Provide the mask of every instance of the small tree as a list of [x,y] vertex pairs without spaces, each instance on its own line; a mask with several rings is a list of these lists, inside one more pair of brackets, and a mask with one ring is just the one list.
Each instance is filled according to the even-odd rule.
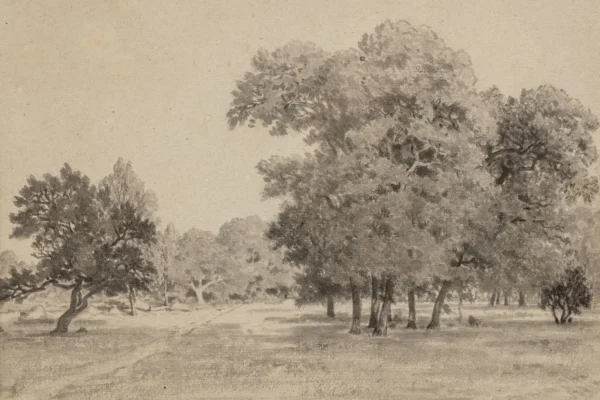
[[300,273],[296,274],[295,281],[298,288],[298,296],[295,303],[298,307],[312,303],[321,303],[327,306],[327,317],[335,318],[335,301],[340,298],[347,298],[348,288],[343,274],[337,273],[339,268],[336,264],[336,256],[339,251],[339,237],[336,232],[329,206],[305,203],[302,207],[289,204],[284,206],[278,216],[277,220],[272,223],[266,233],[266,237],[273,241],[274,248],[284,248],[284,261],[301,269]]
[[[562,325],[572,321],[572,314],[579,315],[584,308],[590,308],[592,300],[592,294],[590,286],[588,283],[586,271],[580,267],[567,269],[560,278],[542,288],[540,306],[543,310],[550,309],[556,323]],[[560,320],[556,312],[559,308],[561,311]]]

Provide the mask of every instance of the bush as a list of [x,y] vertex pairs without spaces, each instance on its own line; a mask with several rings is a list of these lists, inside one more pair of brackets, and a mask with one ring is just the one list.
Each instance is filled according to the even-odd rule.
[[232,293],[228,296],[230,300],[237,302],[241,302],[245,303],[249,300],[248,299],[246,295],[241,295],[237,293]]
[[[549,309],[557,325],[558,324],[572,323],[572,315],[579,315],[584,308],[590,308],[592,301],[592,294],[590,286],[588,282],[586,271],[580,267],[571,269],[567,269],[563,275],[557,280],[542,287],[540,306],[543,310]],[[557,315],[556,310],[561,310],[560,319]]]
[[481,320],[470,315],[468,318],[468,322],[469,326],[474,327],[478,327],[482,325],[482,321]]

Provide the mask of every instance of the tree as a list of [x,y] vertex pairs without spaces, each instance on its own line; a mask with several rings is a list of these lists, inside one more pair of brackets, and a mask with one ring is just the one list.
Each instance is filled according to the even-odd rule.
[[340,297],[344,298],[347,291],[347,284],[335,274],[335,250],[331,247],[334,243],[334,234],[327,222],[326,215],[321,213],[315,208],[305,203],[301,206],[288,204],[283,207],[276,220],[271,223],[266,235],[271,240],[276,248],[284,249],[285,261],[301,269],[294,279],[299,289],[296,305],[300,306],[310,303],[325,303],[328,317],[335,318],[335,300]]
[[85,175],[65,164],[58,176],[47,174],[40,180],[32,176],[13,201],[19,211],[10,215],[10,219],[14,226],[11,238],[33,238],[33,254],[38,260],[36,271],[12,269],[10,277],[0,280],[0,300],[15,298],[24,298],[33,293],[41,291],[51,285],[71,291],[70,308],[58,319],[55,333],[67,333],[70,322],[87,307],[89,298],[101,292],[118,293],[127,292],[130,287],[139,290],[147,290],[155,272],[154,266],[143,257],[142,248],[155,241],[155,225],[138,214],[132,203],[116,204],[111,200],[109,187],[96,188]]
[[[275,135],[284,135],[291,131],[306,133],[306,143],[318,145],[315,157],[306,156],[306,162],[273,158],[258,165],[266,183],[265,194],[271,197],[292,195],[295,204],[313,203],[318,200],[337,211],[339,223],[358,226],[357,217],[366,215],[356,211],[355,204],[368,203],[379,195],[406,189],[431,206],[438,199],[448,187],[439,187],[449,173],[457,176],[448,183],[479,185],[482,174],[470,182],[461,178],[483,164],[483,154],[479,154],[487,135],[492,132],[491,121],[474,90],[475,79],[467,54],[451,50],[427,27],[416,28],[403,21],[393,23],[388,21],[378,26],[373,34],[365,35],[356,48],[328,54],[311,44],[293,42],[271,53],[262,50],[253,60],[254,72],[247,73],[237,85],[228,117],[231,128],[246,123],[253,127],[259,121]],[[369,267],[344,265],[353,294],[354,322],[360,318],[360,300],[358,291],[369,271]],[[345,253],[366,254],[356,248],[361,242],[359,235],[349,234],[345,240]],[[306,171],[311,163],[314,172]],[[319,175],[319,185],[313,181]]]
[[[487,144],[487,163],[496,176],[496,183],[500,185],[511,184],[513,190],[519,190],[521,201],[533,207],[542,207],[552,196],[581,197],[589,201],[598,190],[598,178],[588,174],[588,168],[597,158],[597,151],[593,143],[592,133],[598,129],[599,123],[597,118],[577,100],[572,98],[564,91],[549,85],[545,85],[533,90],[523,90],[518,99],[510,97],[503,104],[501,96],[495,90],[493,96],[488,93],[482,96],[494,99],[492,107],[501,107],[495,141]],[[561,190],[552,191],[555,187]],[[549,180],[549,175],[555,179]]]
[[323,271],[317,276],[330,277],[333,283],[342,287],[349,287],[353,302],[353,317],[350,331],[355,334],[360,333],[361,294],[366,278],[364,260],[358,247],[361,228],[366,216],[356,207],[352,207],[361,193],[346,193],[346,186],[355,182],[355,176],[364,172],[356,159],[351,155],[341,155],[339,159],[334,159],[329,155],[318,152],[312,155],[307,155],[304,160],[273,158],[258,165],[266,184],[264,191],[265,196],[274,196],[287,195],[289,200],[282,208],[277,222],[270,231],[270,236],[278,246],[285,247],[289,261]]
[[[588,282],[586,271],[580,267],[567,269],[559,278],[551,282],[545,284],[542,290],[540,306],[543,310],[549,309],[556,323],[563,325],[572,321],[572,315],[579,315],[584,308],[590,308],[592,300],[592,296],[591,289]],[[561,310],[560,320],[555,311],[559,309]]]
[[578,221],[581,234],[581,239],[578,243],[579,245],[576,249],[579,256],[579,261],[582,265],[586,265],[589,279],[594,292],[594,301],[600,296],[600,248],[597,243],[600,243],[600,212],[597,204],[592,207],[589,206],[578,209],[575,219]]
[[374,328],[373,336],[386,335],[388,322],[391,317],[391,306],[395,301],[394,293],[400,288],[415,290],[415,282],[424,280],[433,273],[444,258],[444,254],[435,242],[434,237],[417,220],[418,215],[412,207],[418,200],[412,193],[390,191],[386,194],[382,194],[358,208],[363,215],[370,216],[370,220],[362,229],[363,235],[359,237],[360,245],[359,250],[364,253],[361,258],[370,266],[372,276],[377,277],[376,284],[372,286],[372,313],[369,326]]
[[169,306],[169,301],[168,294],[170,286],[174,283],[171,275],[175,271],[177,258],[179,254],[178,243],[180,236],[173,224],[168,224],[164,231],[158,232],[156,243],[151,246],[148,250],[148,258],[152,260],[157,269],[160,279],[155,282],[161,285],[159,289],[162,293],[163,301],[163,306]]
[[[131,162],[119,158],[113,167],[113,172],[100,182],[100,186],[109,188],[111,201],[115,204],[123,206],[128,203],[133,209],[135,213],[141,217],[154,221],[155,219],[155,213],[158,208],[158,202],[156,196],[153,192],[146,190],[144,182],[140,179],[134,171]],[[133,317],[136,313],[136,297],[135,288],[132,286],[128,288],[128,295],[130,306],[130,313]]]
[[230,277],[238,269],[236,263],[227,253],[223,246],[219,244],[214,233],[193,228],[183,234],[177,244],[178,252],[176,259],[170,271],[170,277],[176,285],[184,287],[187,291],[186,296],[191,297],[201,304],[205,302],[204,297],[205,290],[218,284],[222,286],[226,277]]
[[[592,133],[598,129],[598,119],[577,100],[572,98],[564,91],[549,85],[545,85],[533,90],[523,90],[519,98],[505,98],[495,87],[481,94],[490,112],[498,122],[493,140],[486,144],[486,164],[503,194],[497,217],[502,218],[505,234],[500,238],[502,242],[492,248],[498,252],[492,258],[504,266],[493,279],[494,286],[504,286],[505,290],[515,285],[519,290],[519,306],[525,306],[525,291],[539,285],[540,280],[549,274],[560,272],[564,267],[554,259],[548,259],[547,254],[558,255],[558,259],[563,259],[566,252],[581,242],[581,227],[575,226],[574,209],[582,199],[584,203],[590,203],[598,191],[598,178],[590,173],[597,158],[597,150],[593,143]],[[500,293],[491,298],[491,303],[499,301]]]
[[291,266],[284,262],[284,255],[282,251],[273,248],[273,244],[266,235],[270,225],[257,216],[249,216],[244,218],[235,218],[224,223],[220,228],[217,237],[217,242],[224,247],[227,253],[239,267],[235,273],[237,282],[241,285],[246,285],[257,276],[261,277],[262,286],[269,289],[288,287],[292,284],[293,276]]

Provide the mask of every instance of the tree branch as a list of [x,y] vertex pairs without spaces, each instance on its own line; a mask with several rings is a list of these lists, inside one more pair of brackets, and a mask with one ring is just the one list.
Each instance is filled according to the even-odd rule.
[[505,155],[513,154],[522,156],[528,153],[536,147],[538,147],[542,142],[538,140],[528,146],[524,148],[508,148],[502,149],[489,153],[486,161],[489,165],[493,163],[498,157]]
[[208,288],[209,287],[217,283],[222,282],[222,279],[220,278],[216,278],[218,279],[209,282],[197,289],[197,291],[202,292]]
[[58,287],[62,289],[69,290],[75,288],[76,284],[67,285],[59,283],[59,282],[53,279],[48,279],[38,286],[33,286],[25,285],[25,288],[23,284],[16,284],[15,287],[7,288],[11,293],[5,295],[0,297],[0,301],[3,301],[11,299],[25,299],[30,295],[34,293],[42,291],[46,289],[48,285],[52,285]]

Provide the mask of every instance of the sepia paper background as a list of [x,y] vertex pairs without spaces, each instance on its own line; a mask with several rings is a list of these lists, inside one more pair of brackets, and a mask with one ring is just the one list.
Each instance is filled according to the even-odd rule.
[[242,128],[230,133],[224,117],[235,82],[249,68],[249,60],[259,48],[272,49],[294,39],[310,41],[329,51],[354,46],[364,32],[368,32],[385,19],[405,19],[414,24],[431,26],[452,48],[466,50],[471,57],[481,90],[495,84],[506,95],[518,95],[521,88],[533,88],[548,82],[563,89],[600,115],[600,3],[595,0],[431,1],[363,0],[335,1],[312,0],[306,1],[273,0],[255,1],[40,1],[2,0],[0,8],[0,248],[13,248],[21,258],[29,259],[29,243],[7,239],[10,232],[9,212],[13,211],[12,200],[29,175],[59,170],[64,162],[87,173],[96,182],[121,156],[131,160],[141,178],[161,197],[159,215],[164,223],[172,222],[182,230],[196,227],[215,231],[227,218],[255,214],[271,218],[278,203],[260,201],[261,179],[253,168],[259,160],[275,153],[286,154],[303,151],[300,137],[272,138],[258,130]]

